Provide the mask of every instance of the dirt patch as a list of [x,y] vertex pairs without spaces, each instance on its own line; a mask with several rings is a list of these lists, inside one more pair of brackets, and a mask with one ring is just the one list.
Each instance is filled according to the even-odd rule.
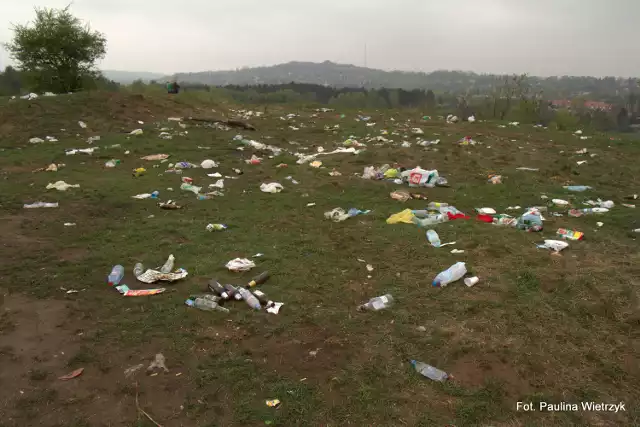
[[481,355],[466,355],[457,360],[450,371],[454,377],[456,382],[466,387],[470,387],[474,388],[481,387],[489,381],[494,381],[502,384],[504,390],[510,395],[519,395],[525,390],[529,389],[527,382],[523,380],[521,376],[514,367],[489,354]]

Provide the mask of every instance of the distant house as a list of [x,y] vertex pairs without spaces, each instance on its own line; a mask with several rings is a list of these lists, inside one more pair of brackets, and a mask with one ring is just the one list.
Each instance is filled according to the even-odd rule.
[[[599,101],[584,101],[584,107],[591,110],[595,110],[606,111],[608,112],[613,110],[614,106],[608,103]],[[572,104],[572,100],[562,99],[560,100],[553,100],[550,102],[551,106],[557,109],[564,108],[571,108]]]

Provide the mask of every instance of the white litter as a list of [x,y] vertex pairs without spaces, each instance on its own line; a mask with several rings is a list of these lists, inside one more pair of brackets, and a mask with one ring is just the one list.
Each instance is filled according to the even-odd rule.
[[271,193],[277,193],[281,192],[284,188],[281,184],[277,183],[265,183],[261,184],[260,188],[262,192]]
[[30,140],[28,141],[33,144],[46,142],[43,139],[36,137],[28,139]]
[[141,129],[136,129],[132,131],[128,134],[131,135],[141,135],[143,134],[143,130]]
[[568,247],[569,245],[567,242],[558,240],[545,240],[544,243],[545,244],[537,245],[538,248],[550,249],[556,252],[559,252]]
[[201,166],[202,168],[207,169],[215,168],[219,166],[215,161],[208,159],[203,161],[202,160]]
[[225,265],[230,271],[239,272],[249,271],[256,266],[254,262],[248,259],[237,258],[230,261]]
[[86,123],[85,123],[82,121],[78,121],[78,124],[81,128],[86,129],[87,127]]
[[61,191],[65,191],[70,188],[78,188],[81,186],[78,184],[72,185],[67,183],[64,181],[58,181],[54,183],[49,183],[46,187],[46,189],[55,189]]

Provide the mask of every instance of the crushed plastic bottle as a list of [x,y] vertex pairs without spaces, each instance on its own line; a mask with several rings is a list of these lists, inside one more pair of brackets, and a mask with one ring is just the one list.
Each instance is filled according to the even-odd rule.
[[426,232],[426,236],[428,240],[432,246],[437,248],[441,246],[441,241],[439,237],[439,236],[435,230],[430,229]]
[[464,262],[458,262],[446,270],[438,274],[433,281],[432,284],[435,287],[444,287],[448,284],[456,281],[461,279],[467,272],[466,265]]
[[413,360],[410,361],[416,371],[425,377],[440,382],[445,382],[450,376],[445,372],[425,363]]
[[540,215],[537,215],[529,213],[524,215],[517,220],[516,227],[519,229],[525,230],[531,232],[535,232],[542,231],[543,227],[542,219],[541,219]]
[[171,254],[168,258],[166,262],[164,264],[160,269],[161,274],[162,273],[169,273],[173,270],[174,266],[175,257]]
[[229,313],[229,309],[221,306],[215,301],[210,298],[199,297],[194,299],[187,299],[185,302],[186,305],[197,308],[201,310],[210,311],[220,311],[225,313]]
[[144,273],[144,267],[142,263],[136,263],[133,270],[133,273],[136,278]]
[[368,302],[357,307],[358,311],[378,311],[389,307],[393,302],[394,300],[391,294],[387,294],[379,297],[371,298]]
[[116,286],[120,283],[124,276],[124,267],[121,265],[115,265],[112,269],[108,277],[108,284],[112,286]]

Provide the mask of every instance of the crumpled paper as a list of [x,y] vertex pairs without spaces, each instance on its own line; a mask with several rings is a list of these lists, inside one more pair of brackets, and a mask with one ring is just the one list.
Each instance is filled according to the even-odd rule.
[[163,273],[159,271],[155,270],[149,269],[142,274],[136,277],[138,280],[144,283],[150,284],[159,281],[166,281],[171,282],[176,281],[182,279],[188,275],[187,271],[181,268],[180,268],[171,273]]
[[237,258],[230,261],[225,265],[230,271],[239,272],[248,271],[256,266],[254,262],[246,258],[242,259],[241,258]]
[[167,154],[156,154],[152,155],[148,155],[140,158],[143,160],[155,161],[156,160],[164,160],[168,158],[170,156]]

